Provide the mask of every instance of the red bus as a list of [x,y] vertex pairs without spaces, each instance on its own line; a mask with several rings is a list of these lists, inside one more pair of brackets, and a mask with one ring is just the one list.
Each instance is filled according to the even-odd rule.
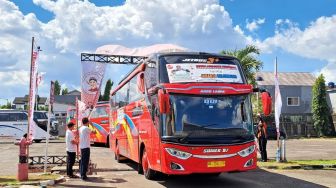
[[98,144],[96,143],[105,144],[107,148],[108,146],[109,148],[109,131],[110,127],[109,122],[109,115],[110,105],[108,101],[106,102],[98,102],[97,104],[91,113],[90,118],[90,123],[91,121],[90,128],[91,128],[96,130],[96,134],[91,133],[90,138],[91,143]]
[[251,100],[250,96],[253,91],[252,85],[248,85],[238,59],[234,57],[204,53],[174,53],[155,54],[147,58],[137,65],[119,84],[111,93],[111,128],[110,147],[115,154],[115,157],[119,162],[126,157],[138,163],[138,172],[143,173],[147,179],[154,179],[158,172],[177,175],[197,173],[206,173],[212,175],[218,175],[222,172],[231,172],[252,170],[256,168],[257,160],[257,155],[254,137]]

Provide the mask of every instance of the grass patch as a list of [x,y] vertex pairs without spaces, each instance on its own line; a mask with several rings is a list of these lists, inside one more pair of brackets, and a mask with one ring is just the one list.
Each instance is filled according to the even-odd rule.
[[16,176],[0,176],[0,186],[11,185],[17,185],[24,184],[41,181],[46,180],[54,180],[60,177],[60,175],[54,174],[29,174],[29,176],[28,181],[23,181],[21,182],[16,179]]
[[310,165],[336,165],[336,160],[296,160],[285,162],[283,162],[279,163],[274,160],[270,160],[267,162],[258,162],[258,166],[262,168],[262,167],[266,168],[283,169],[287,169],[290,167],[298,167]]

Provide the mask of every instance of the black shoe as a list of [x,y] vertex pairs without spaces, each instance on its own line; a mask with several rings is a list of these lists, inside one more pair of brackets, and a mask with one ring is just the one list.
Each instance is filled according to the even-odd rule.
[[88,177],[86,176],[84,176],[80,178],[84,181],[87,181],[88,179]]

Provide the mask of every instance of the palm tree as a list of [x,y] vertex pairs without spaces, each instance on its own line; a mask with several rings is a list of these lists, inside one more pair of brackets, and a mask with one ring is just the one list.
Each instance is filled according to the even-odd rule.
[[246,76],[248,83],[249,83],[255,86],[256,84],[255,73],[260,70],[261,67],[262,69],[263,64],[260,60],[256,59],[255,54],[258,55],[260,54],[260,51],[256,46],[252,45],[248,45],[244,48],[239,50],[232,51],[226,50],[221,51],[222,54],[233,56],[240,60],[241,65],[244,72]]

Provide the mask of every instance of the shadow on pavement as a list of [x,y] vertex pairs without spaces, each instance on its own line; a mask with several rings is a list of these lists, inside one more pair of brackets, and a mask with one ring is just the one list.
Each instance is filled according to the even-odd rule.
[[183,188],[190,187],[194,188],[201,187],[244,187],[253,188],[268,187],[266,188],[275,187],[300,187],[311,188],[325,187],[320,185],[302,180],[286,176],[279,174],[269,172],[264,170],[259,169],[253,171],[237,173],[223,173],[217,177],[211,177],[204,175],[200,174],[181,176],[169,176],[161,181],[159,179],[158,183],[166,187],[179,187]]
[[113,184],[123,183],[127,182],[127,181],[121,178],[112,178],[110,179],[97,176],[89,176],[88,180],[84,181],[83,181],[80,179],[71,179],[67,181],[65,185],[56,185],[56,187],[86,187],[90,188],[107,187],[114,187],[110,185]]

